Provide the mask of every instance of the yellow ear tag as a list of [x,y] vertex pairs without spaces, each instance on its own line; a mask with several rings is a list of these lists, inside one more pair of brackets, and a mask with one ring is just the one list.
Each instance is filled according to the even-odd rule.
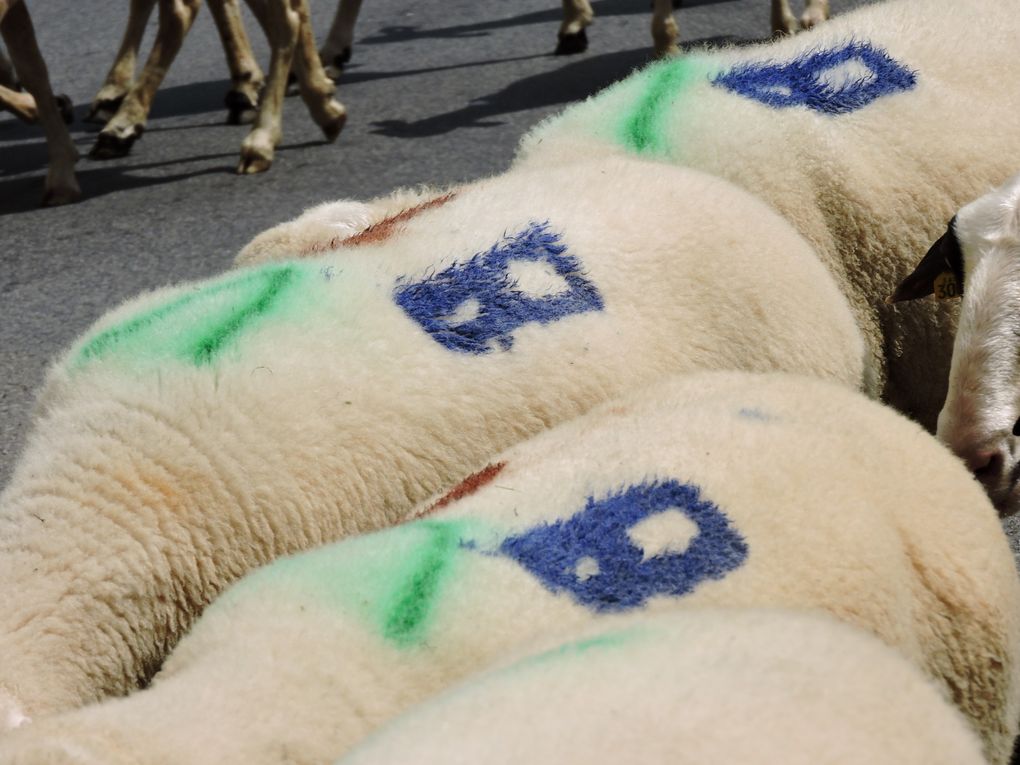
[[952,271],[944,271],[937,276],[934,281],[934,294],[938,300],[952,299],[960,296],[960,292],[956,277]]

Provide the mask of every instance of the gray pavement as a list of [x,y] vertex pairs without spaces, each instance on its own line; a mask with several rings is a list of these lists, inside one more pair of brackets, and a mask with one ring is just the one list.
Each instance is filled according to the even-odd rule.
[[[46,163],[46,149],[39,130],[0,115],[0,485],[5,484],[24,439],[33,397],[49,360],[110,306],[145,289],[220,272],[254,234],[318,202],[337,197],[367,198],[403,185],[452,183],[499,172],[506,167],[523,132],[538,120],[620,78],[650,59],[649,0],[593,0],[597,15],[587,54],[566,58],[551,56],[560,12],[557,0],[439,0],[414,3],[367,0],[359,23],[353,59],[338,89],[350,116],[337,143],[327,145],[297,99],[287,99],[283,142],[270,172],[241,178],[233,173],[245,127],[225,126],[222,100],[228,85],[222,52],[208,11],[202,11],[157,99],[145,134],[128,158],[100,163],[83,157],[77,168],[85,199],[78,204],[54,209],[37,209]],[[65,0],[48,3],[28,1],[56,91],[69,94],[77,107],[72,136],[84,156],[93,143],[96,129],[80,120],[110,64],[123,28],[128,0]],[[678,15],[685,44],[714,43],[763,37],[768,31],[768,0],[687,0]],[[324,33],[333,12],[333,2],[312,0],[315,27]],[[268,62],[268,52],[249,16],[249,27],[261,62]],[[833,0],[836,13],[864,4],[864,0]]]

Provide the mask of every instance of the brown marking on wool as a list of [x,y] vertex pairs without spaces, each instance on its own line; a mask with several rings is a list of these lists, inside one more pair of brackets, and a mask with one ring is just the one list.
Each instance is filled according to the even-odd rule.
[[345,237],[334,237],[326,243],[314,243],[306,249],[305,253],[322,252],[342,247],[353,247],[365,244],[374,244],[384,241],[392,235],[397,227],[424,211],[442,206],[454,198],[455,193],[450,192],[388,217],[355,234]]
[[506,462],[493,463],[470,475],[459,483],[430,506],[420,513],[418,517],[424,517],[458,500],[474,493],[483,486],[491,482],[506,466]]

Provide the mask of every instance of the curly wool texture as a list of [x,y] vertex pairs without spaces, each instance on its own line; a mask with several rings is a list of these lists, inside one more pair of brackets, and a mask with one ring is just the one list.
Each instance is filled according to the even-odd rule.
[[933,431],[946,392],[957,309],[952,301],[920,301],[891,307],[883,303],[961,206],[1016,172],[1020,133],[1012,128],[1020,111],[1019,63],[1020,17],[1009,4],[991,0],[889,0],[846,13],[801,35],[768,44],[690,52],[672,60],[656,63],[538,125],[523,138],[514,167],[565,165],[599,156],[628,154],[705,171],[741,186],[774,208],[810,242],[849,299],[869,347],[873,392]]
[[[0,764],[25,765],[71,751],[60,763],[132,765],[275,763],[281,750],[295,763],[331,762],[397,715],[474,674],[574,636],[605,632],[624,619],[679,613],[697,621],[704,608],[818,610],[876,636],[934,684],[981,740],[989,763],[1006,765],[1020,715],[1020,586],[1005,536],[987,499],[960,463],[922,429],[889,409],[835,384],[787,375],[707,373],[680,376],[630,393],[500,454],[498,476],[421,520],[282,559],[249,575],[212,604],[146,691],[40,721],[0,741]],[[855,668],[848,653],[832,670],[887,688],[876,696],[847,694],[847,718],[827,717],[832,726],[873,714],[893,725],[858,731],[862,748],[836,746],[834,763],[860,762],[859,751],[887,750],[887,763],[957,762],[973,761],[973,741],[926,690],[915,700],[881,685],[885,676],[870,660]],[[752,742],[764,751],[802,744],[767,722]],[[833,693],[823,653],[814,680],[797,686],[804,695]],[[893,724],[929,708],[937,731]],[[773,708],[778,725],[809,719]],[[806,735],[805,757],[824,743]],[[779,641],[792,651],[800,630]],[[723,732],[742,722],[720,720]],[[656,735],[649,749],[670,739]],[[901,666],[887,677],[910,673]]]
[[[144,295],[108,313],[54,364],[39,395],[33,431],[0,503],[0,721],[36,718],[144,685],[206,604],[236,578],[276,557],[405,520],[419,502],[447,489],[503,449],[666,373],[718,367],[797,371],[860,386],[863,346],[848,307],[806,243],[766,207],[730,184],[696,173],[619,157],[564,171],[516,172],[462,187],[452,199],[399,222],[385,238],[312,258],[276,261]],[[449,301],[400,301],[409,289],[431,294],[439,277]],[[436,328],[478,341],[464,353]],[[744,221],[739,233],[718,241],[733,215]],[[661,227],[662,209],[670,210],[671,228]]]

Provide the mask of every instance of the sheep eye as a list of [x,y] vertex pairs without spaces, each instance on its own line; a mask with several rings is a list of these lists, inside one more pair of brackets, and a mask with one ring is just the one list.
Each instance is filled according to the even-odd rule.
[[1020,418],[1016,422],[1013,427],[1012,432],[1014,436],[1020,436]]

